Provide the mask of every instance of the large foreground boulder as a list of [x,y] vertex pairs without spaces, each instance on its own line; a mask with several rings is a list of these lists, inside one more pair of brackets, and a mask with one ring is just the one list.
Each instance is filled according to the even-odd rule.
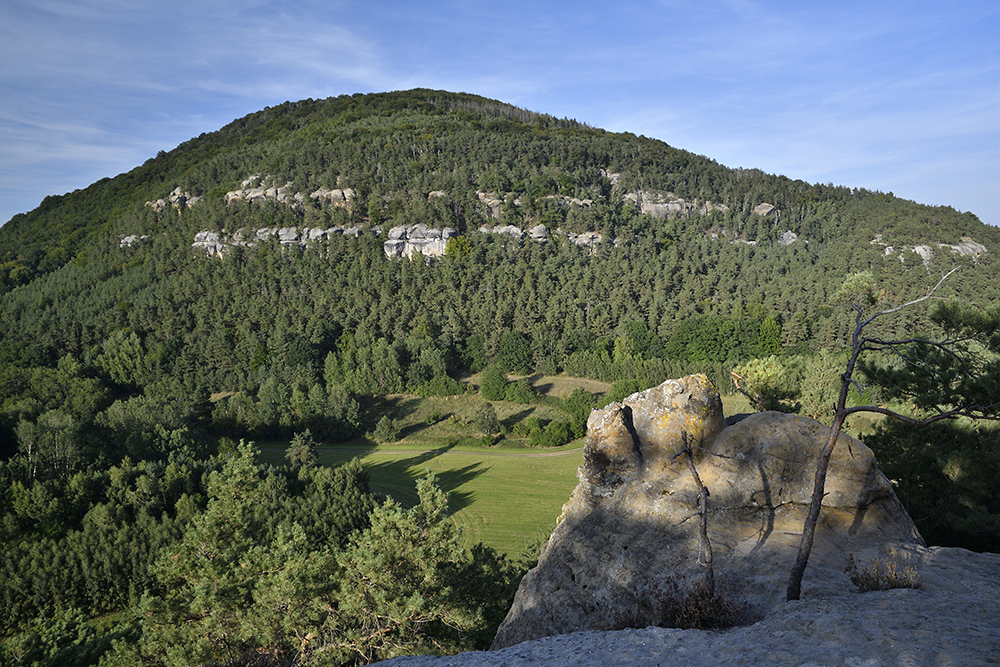
[[[532,639],[584,630],[610,630],[656,623],[653,613],[666,593],[686,591],[706,573],[699,559],[699,493],[683,456],[677,456],[686,438],[694,444],[694,457],[701,479],[710,491],[708,530],[719,591],[758,618],[784,604],[787,575],[794,561],[811,495],[817,457],[830,428],[811,419],[775,412],[759,413],[725,428],[718,393],[704,375],[669,381],[591,414],[578,483],[536,566],[523,578],[510,611],[499,630],[492,648],[499,649]],[[853,588],[844,570],[849,554],[863,559],[881,552],[887,543],[923,546],[923,540],[878,468],[870,448],[842,434],[830,465],[823,508],[803,586],[804,599],[842,593]]]

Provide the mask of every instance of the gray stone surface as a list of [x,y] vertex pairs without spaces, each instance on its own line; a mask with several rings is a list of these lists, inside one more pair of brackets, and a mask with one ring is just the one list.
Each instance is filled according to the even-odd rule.
[[543,666],[622,667],[772,667],[785,666],[808,667],[831,666],[860,667],[981,667],[1000,663],[1000,555],[974,553],[962,549],[921,547],[912,545],[885,545],[884,556],[909,563],[918,569],[924,587],[858,594],[849,584],[836,592],[806,597],[800,601],[782,604],[754,625],[722,631],[711,631],[652,628],[603,632],[578,632],[529,641],[497,651],[464,653],[447,657],[402,657],[376,664],[382,667],[538,667]]
[[456,230],[449,227],[438,229],[430,228],[422,222],[414,225],[392,227],[387,234],[387,240],[384,244],[384,252],[388,258],[412,258],[416,253],[426,258],[439,257],[445,254],[448,240],[456,236]]

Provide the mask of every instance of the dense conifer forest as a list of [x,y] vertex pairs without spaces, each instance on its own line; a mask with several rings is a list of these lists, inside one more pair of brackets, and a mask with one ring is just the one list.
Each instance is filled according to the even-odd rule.
[[[361,438],[381,425],[373,397],[392,394],[439,395],[467,392],[464,377],[504,374],[577,375],[614,384],[608,396],[575,398],[564,434],[532,442],[558,445],[578,435],[588,407],[690,372],[706,372],[724,394],[733,391],[731,371],[762,359],[780,365],[796,411],[825,420],[853,320],[829,299],[851,272],[870,271],[888,302],[918,297],[953,267],[961,267],[939,294],[987,309],[1000,303],[1000,232],[968,213],[901,200],[891,194],[799,181],[750,169],[734,169],[646,137],[609,132],[471,95],[417,90],[286,103],[259,111],[80,191],[53,197],[0,227],[0,569],[0,633],[4,658],[13,664],[202,665],[355,664],[408,651],[450,651],[488,646],[526,562],[460,540],[433,479],[420,482],[420,503],[408,508],[375,496],[359,463],[332,469],[310,464],[309,447]],[[1000,509],[991,486],[1000,468],[997,429],[964,423],[916,433],[899,426],[876,426],[870,443],[930,542],[1000,551]],[[455,231],[441,257],[397,259],[383,252],[390,228],[418,226]],[[192,245],[200,232],[245,239],[264,229],[339,230],[286,244],[274,233],[213,255]],[[287,467],[260,466],[250,440],[294,440]],[[886,323],[885,336],[934,329],[925,311],[914,308]],[[233,198],[252,182],[301,197]],[[544,224],[546,239],[495,232],[503,225],[527,231]],[[495,389],[495,401],[509,391],[532,398],[523,384]]]

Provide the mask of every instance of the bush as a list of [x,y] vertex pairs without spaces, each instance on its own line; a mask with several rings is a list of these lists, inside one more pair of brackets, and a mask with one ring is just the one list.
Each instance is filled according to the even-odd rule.
[[397,421],[384,415],[378,422],[374,431],[370,432],[368,436],[378,442],[383,444],[398,441],[399,429],[399,425]]
[[445,376],[437,376],[411,388],[411,391],[415,394],[424,397],[457,395],[465,392],[465,385],[455,379]]
[[595,396],[582,388],[577,388],[566,398],[561,401],[560,408],[570,416],[570,428],[573,438],[579,438],[586,435],[587,423],[591,410],[595,405]]
[[681,593],[676,583],[670,579],[661,582],[657,581],[638,590],[638,604],[633,607],[617,611],[612,621],[614,629],[641,628],[652,626],[686,629],[718,629],[750,624],[754,621],[753,615],[717,591],[711,591],[703,580],[698,580],[686,593]]
[[534,389],[530,383],[525,377],[512,383],[509,383],[505,391],[505,400],[512,402],[524,404],[531,404],[536,398]]
[[645,388],[638,380],[632,379],[623,379],[615,382],[610,390],[605,396],[605,405],[614,402],[620,402],[628,396]]
[[544,430],[539,428],[533,429],[529,435],[529,445],[535,447],[557,447],[566,444],[572,440],[572,435],[569,423],[562,421],[552,421],[546,426]]
[[908,566],[901,569],[895,563],[890,561],[883,563],[876,557],[872,558],[870,566],[864,565],[859,565],[852,553],[848,558],[848,562],[845,571],[860,592],[880,591],[901,588],[909,588],[918,589],[922,586],[918,572],[914,567]]
[[539,418],[531,416],[524,419],[513,426],[512,430],[515,435],[522,437],[526,437],[530,435],[532,431],[536,430],[541,431],[541,424]]
[[491,403],[486,402],[477,409],[474,423],[477,429],[481,432],[488,435],[492,435],[500,432],[501,426],[494,407]]
[[798,395],[798,388],[795,384],[792,372],[775,356],[753,359],[733,368],[732,372],[737,381],[737,388],[750,399],[752,405],[757,411],[776,410],[786,412],[797,412],[801,405],[789,402]]
[[483,398],[489,401],[505,400],[507,391],[508,381],[505,373],[496,365],[491,364],[484,369],[480,377],[480,392]]

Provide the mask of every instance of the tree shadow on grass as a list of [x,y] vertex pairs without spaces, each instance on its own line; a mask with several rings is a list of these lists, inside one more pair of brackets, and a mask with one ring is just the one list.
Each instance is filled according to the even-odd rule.
[[363,423],[369,423],[372,429],[376,422],[383,416],[388,416],[393,419],[400,420],[415,412],[419,407],[421,399],[417,397],[402,395],[396,396],[382,396],[358,397]]
[[[453,444],[434,452],[423,453],[413,457],[402,458],[373,464],[366,464],[372,483],[372,487],[392,496],[395,500],[405,506],[412,506],[417,503],[416,482],[427,474],[427,470],[421,466],[434,458],[444,450],[452,448]],[[449,495],[449,512],[454,513],[470,505],[474,499],[474,494],[467,491],[458,491],[459,488],[487,471],[489,467],[482,462],[475,462],[460,468],[444,470],[435,473],[439,487]]]
[[501,420],[504,426],[509,428],[528,417],[534,412],[534,408],[531,407],[512,414]]

